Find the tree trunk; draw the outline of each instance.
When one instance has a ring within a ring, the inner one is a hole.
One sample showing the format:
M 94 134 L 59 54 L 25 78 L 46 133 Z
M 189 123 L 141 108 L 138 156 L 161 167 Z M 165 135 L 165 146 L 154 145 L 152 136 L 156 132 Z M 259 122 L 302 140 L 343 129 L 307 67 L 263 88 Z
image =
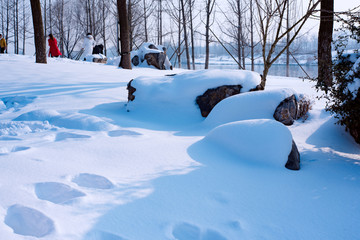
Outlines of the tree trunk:
M 107 6 L 105 4 L 105 0 L 102 0 L 102 26 L 103 24 L 102 28 L 103 34 L 102 32 L 103 41 L 104 45 L 103 43 L 104 49 L 104 55 L 107 56 L 107 52 L 106 35 L 106 12 L 105 10 Z
M 49 9 L 50 9 L 49 13 L 50 25 L 50 33 L 52 33 L 52 16 L 51 11 L 52 7 L 51 0 L 49 0 Z
M 25 5 L 25 0 L 23 0 L 23 55 L 25 55 L 26 38 L 26 14 L 25 10 L 26 12 Z
M 210 35 L 209 31 L 211 23 L 210 22 L 210 18 L 215 2 L 215 0 L 207 0 L 206 3 L 206 13 L 205 32 L 205 44 L 206 42 L 205 49 L 205 69 L 208 69 L 209 65 L 209 58 L 210 52 L 209 48 L 210 42 Z
M 143 0 L 144 14 L 143 13 L 144 19 L 144 30 L 145 38 L 145 42 L 148 42 L 148 37 L 147 22 L 147 16 L 148 18 L 147 14 L 146 1 L 147 0 Z
M 192 56 L 192 65 L 194 71 L 195 69 L 195 54 L 194 37 L 193 20 L 193 16 L 192 14 L 194 1 L 190 1 L 189 4 L 190 10 L 189 8 L 190 14 L 190 28 L 191 40 Z
M 332 85 L 332 65 L 331 46 L 333 30 L 334 10 L 334 0 L 322 0 L 321 2 L 320 25 L 319 29 L 318 46 L 318 80 L 317 85 L 327 92 L 328 88 Z
M 130 48 L 130 52 L 132 51 L 133 41 L 133 34 L 132 17 L 132 4 L 131 0 L 128 0 L 128 18 L 129 30 L 129 34 Z
M 181 2 L 182 19 L 184 34 L 184 38 L 185 48 L 187 63 L 187 69 L 191 70 L 190 63 L 190 57 L 188 44 L 187 31 L 186 23 L 185 10 L 184 0 L 180 0 Z
M 289 77 L 290 58 L 290 50 L 291 49 L 287 48 L 286 53 L 286 76 Z M 287 21 L 286 19 L 287 29 L 291 28 L 290 27 L 290 0 L 287 0 Z M 287 35 L 286 42 L 287 40 L 287 45 L 289 45 L 290 39 L 290 32 L 288 32 Z
M 47 0 L 45 0 L 44 3 L 44 36 L 46 39 L 47 35 Z
M 237 42 L 237 48 L 238 62 L 241 63 L 242 58 L 241 45 L 241 19 L 242 21 L 240 11 L 241 11 L 240 6 L 240 0 L 236 0 L 236 8 L 237 14 L 236 12 L 237 18 L 237 34 L 236 38 Z M 240 69 L 242 68 L 240 64 L 238 66 L 238 69 Z
M 206 17 L 205 34 L 205 67 L 203 68 L 208 69 L 209 67 L 209 57 L 210 53 L 209 46 L 210 40 L 209 42 L 209 37 L 210 19 L 210 15 L 209 11 L 210 5 L 210 0 L 207 1 L 206 10 Z
M 130 51 L 129 30 L 128 18 L 127 13 L 126 0 L 117 0 L 117 6 L 120 25 L 120 31 L 121 51 L 121 59 L 119 67 L 121 67 L 125 69 L 132 69 L 131 62 Z
M 250 36 L 251 40 L 250 38 L 251 44 L 250 42 L 251 46 L 251 71 L 254 71 L 254 34 L 253 17 L 253 2 L 254 1 L 250 0 Z
M 178 48 L 177 53 L 179 68 L 181 68 L 181 4 L 179 0 L 179 11 L 178 15 L 179 13 L 178 28 Z
M 33 22 L 34 30 L 35 47 L 36 51 L 36 63 L 47 63 L 46 52 L 46 45 L 44 35 L 44 31 L 42 19 L 41 9 L 40 0 L 30 0 L 32 13 Z

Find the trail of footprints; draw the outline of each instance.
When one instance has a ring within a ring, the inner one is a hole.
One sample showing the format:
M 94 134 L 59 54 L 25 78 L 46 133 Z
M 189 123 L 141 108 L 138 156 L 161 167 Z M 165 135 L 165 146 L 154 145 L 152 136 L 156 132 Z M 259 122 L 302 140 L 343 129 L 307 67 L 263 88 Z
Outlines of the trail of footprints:
M 13 229 L 14 233 L 26 236 L 41 237 L 47 236 L 55 230 L 54 221 L 38 210 L 21 205 L 16 204 L 9 207 L 5 218 L 5 224 L 6 224 Z M 76 198 L 87 196 L 84 192 L 73 188 L 66 184 L 57 182 L 42 182 L 35 184 L 35 194 L 39 199 L 48 201 L 57 204 L 70 204 L 78 199 Z M 95 189 L 110 189 L 114 187 L 113 183 L 103 176 L 87 173 L 81 173 L 73 178 L 72 182 L 76 183 L 79 187 L 83 187 Z
M 30 236 L 40 238 L 49 235 L 55 231 L 54 221 L 38 210 L 18 204 L 8 207 L 4 223 L 13 229 L 14 233 L 25 236 Z M 48 201 L 57 204 L 66 205 L 75 202 L 78 198 L 85 197 L 85 193 L 66 184 L 58 182 L 41 182 L 34 185 L 35 194 L 38 199 Z M 172 234 L 175 239 L 180 240 L 226 240 L 226 238 L 216 231 L 209 229 L 204 231 L 199 227 L 185 222 L 176 224 L 172 228 Z M 87 173 L 82 173 L 72 178 L 72 182 L 76 184 L 80 187 L 93 189 L 104 190 L 111 189 L 115 187 L 112 182 L 103 176 Z M 73 138 L 74 139 L 82 139 L 91 138 L 91 136 L 65 132 L 56 133 L 55 142 Z M 108 239 L 117 240 L 126 240 L 119 236 L 100 231 L 91 232 L 91 239 L 98 240 Z M 115 130 L 107 132 L 109 137 L 132 136 L 138 136 L 142 134 L 137 132 L 126 130 Z M 0 155 L 5 155 L 14 152 L 24 151 L 30 149 L 30 147 L 20 146 L 16 146 L 12 148 L 0 148 Z M 0 140 L 22 140 L 17 138 L 7 137 L 1 136 Z

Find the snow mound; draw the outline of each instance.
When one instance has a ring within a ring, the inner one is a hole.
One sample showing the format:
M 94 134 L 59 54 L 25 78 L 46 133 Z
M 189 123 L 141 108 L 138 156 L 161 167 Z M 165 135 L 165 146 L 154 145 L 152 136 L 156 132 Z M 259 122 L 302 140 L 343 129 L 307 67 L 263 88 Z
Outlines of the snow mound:
M 178 111 L 182 108 L 189 109 L 195 109 L 198 113 L 198 108 L 195 103 L 196 97 L 203 94 L 206 90 L 224 85 L 242 85 L 241 92 L 246 92 L 255 87 L 260 83 L 260 75 L 254 72 L 243 70 L 244 71 L 236 70 L 200 70 L 196 71 L 191 71 L 173 75 L 169 75 L 162 77 L 141 77 L 134 79 L 131 83 L 132 88 L 133 87 L 137 89 L 134 93 L 135 101 L 129 102 L 128 107 L 130 111 L 141 106 L 145 106 L 153 109 L 158 108 L 160 104 L 165 109 L 170 109 L 177 108 Z
M 53 221 L 42 213 L 37 210 L 20 205 L 16 204 L 9 207 L 7 211 L 7 214 L 5 218 L 5 223 L 13 229 L 14 233 L 26 236 L 43 237 L 53 232 L 54 230 L 54 225 Z
M 202 141 L 210 143 L 209 146 L 211 148 L 215 147 L 221 151 L 236 155 L 240 161 L 257 166 L 275 166 L 284 167 L 288 159 L 288 156 L 291 151 L 292 145 L 292 135 L 288 128 L 281 123 L 274 120 L 260 119 L 256 120 L 248 120 L 229 123 L 217 127 L 208 133 Z
M 56 182 L 43 182 L 41 183 L 37 183 L 35 186 L 35 192 L 38 198 L 40 199 L 49 201 L 58 204 L 60 204 L 68 202 L 76 198 L 81 197 L 86 195 L 83 192 L 76 190 L 65 184 Z
M 62 115 L 56 111 L 52 110 L 36 110 L 29 112 L 25 113 L 14 119 L 14 121 L 47 121 L 51 124 L 56 126 L 65 128 L 74 129 L 93 131 L 108 131 L 114 129 L 115 126 L 105 121 L 98 117 L 88 115 L 79 113 L 67 114 Z
M 110 189 L 114 187 L 114 185 L 106 178 L 105 177 L 93 174 L 85 173 L 81 173 L 72 180 L 73 182 L 82 187 L 92 188 L 99 189 Z
M 231 122 L 254 119 L 273 119 L 273 115 L 277 107 L 284 99 L 293 95 L 297 95 L 295 91 L 291 89 L 276 89 L 272 90 L 262 91 L 249 92 L 232 96 L 225 99 L 218 103 L 212 110 L 208 116 L 205 120 L 204 123 L 212 127 L 220 125 Z
M 42 122 L 38 121 L 30 122 L 16 122 L 10 121 L 12 122 L 0 122 L 0 136 L 18 136 L 30 133 L 45 131 L 54 128 L 46 121 Z

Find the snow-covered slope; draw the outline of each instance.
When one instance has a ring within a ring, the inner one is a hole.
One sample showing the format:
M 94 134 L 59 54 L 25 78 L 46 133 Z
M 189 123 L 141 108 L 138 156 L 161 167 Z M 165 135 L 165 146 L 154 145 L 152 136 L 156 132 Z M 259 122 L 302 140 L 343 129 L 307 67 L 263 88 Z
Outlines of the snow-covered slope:
M 252 95 L 234 96 L 215 107 L 208 120 L 180 111 L 173 110 L 174 115 L 159 114 L 161 109 L 167 111 L 168 107 L 164 101 L 154 101 L 152 110 L 145 104 L 127 105 L 127 82 L 140 76 L 165 78 L 164 74 L 178 73 L 184 70 L 164 71 L 145 69 L 123 70 L 114 66 L 60 59 L 49 59 L 48 64 L 35 64 L 32 57 L 0 54 L 0 239 L 25 240 L 124 240 L 175 239 L 179 240 L 292 239 L 357 239 L 359 235 L 360 213 L 360 148 L 341 127 L 333 124 L 335 120 L 323 110 L 324 102 L 316 101 L 306 122 L 297 121 L 292 127 L 284 127 L 259 110 L 278 104 L 280 95 L 286 96 L 294 90 L 299 94 L 304 93 L 315 99 L 316 93 L 310 83 L 297 79 L 269 76 L 267 91 Z M 291 135 L 297 144 L 301 155 L 301 171 L 290 171 L 283 167 L 283 160 L 288 154 Z M 228 115 L 232 104 L 248 107 L 243 115 Z M 250 111 L 250 106 L 265 100 L 265 105 Z M 204 83 L 194 80 L 194 90 Z M 181 90 L 176 97 L 181 98 Z

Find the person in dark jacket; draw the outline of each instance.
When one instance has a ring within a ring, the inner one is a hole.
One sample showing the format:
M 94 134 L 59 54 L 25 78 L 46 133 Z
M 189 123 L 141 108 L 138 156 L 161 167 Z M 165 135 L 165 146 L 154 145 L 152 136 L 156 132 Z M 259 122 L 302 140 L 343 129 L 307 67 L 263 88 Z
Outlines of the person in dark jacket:
M 49 56 L 53 57 L 57 57 L 62 55 L 59 49 L 58 50 L 57 42 L 56 38 L 51 34 L 47 35 L 49 36 L 48 43 L 50 48 L 49 52 Z

